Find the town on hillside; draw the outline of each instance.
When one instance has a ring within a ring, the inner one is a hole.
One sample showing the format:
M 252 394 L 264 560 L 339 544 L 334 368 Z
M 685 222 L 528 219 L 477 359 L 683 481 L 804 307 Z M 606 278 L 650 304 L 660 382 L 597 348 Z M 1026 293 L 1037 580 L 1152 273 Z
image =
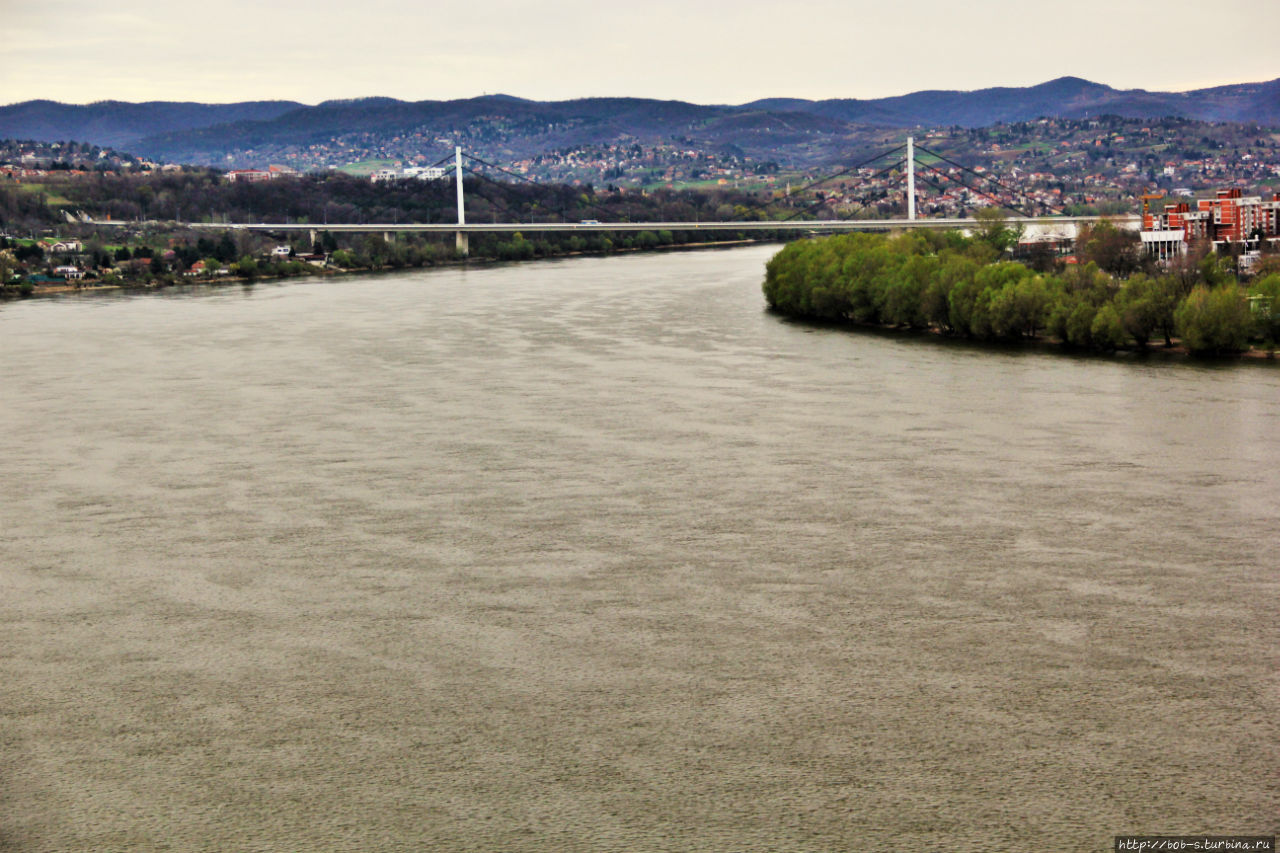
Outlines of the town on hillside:
M 227 170 L 154 161 L 80 142 L 0 141 L 0 227 L 10 254 L 5 284 L 86 286 L 103 282 L 168 280 L 244 273 L 297 274 L 321 265 L 436 262 L 453 256 L 449 246 L 407 239 L 387 250 L 347 238 L 287 243 L 243 236 L 211 253 L 208 235 L 180 231 L 180 222 L 449 222 L 455 216 L 448 162 L 455 144 L 476 144 L 483 159 L 487 135 L 422 138 L 406 135 L 310 145 L 305 152 L 278 151 L 284 161 Z M 1033 214 L 1144 215 L 1133 249 L 1153 264 L 1167 266 L 1208 246 L 1230 257 L 1238 273 L 1247 276 L 1276 248 L 1280 182 L 1280 134 L 1255 126 L 1166 119 L 1044 119 L 972 129 L 954 127 L 917 131 L 916 202 L 921 217 L 966 218 L 986 208 Z M 834 219 L 903 217 L 906 213 L 902 155 L 843 169 L 842 162 L 899 145 L 900 134 L 877 129 L 862 140 L 863 150 L 805 165 L 702 144 L 688 135 L 663 142 L 583 145 L 497 162 L 499 186 L 468 194 L 469 209 L 485 219 L 532 222 L 593 220 L 675 221 L 788 218 Z M 573 244 L 549 240 L 477 244 L 499 257 L 636 247 L 636 239 L 577 239 Z M 1012 251 L 1024 256 L 1051 252 L 1060 264 L 1074 261 L 1073 245 L 1065 238 L 1030 234 Z M 147 228 L 93 230 L 90 221 L 153 221 Z

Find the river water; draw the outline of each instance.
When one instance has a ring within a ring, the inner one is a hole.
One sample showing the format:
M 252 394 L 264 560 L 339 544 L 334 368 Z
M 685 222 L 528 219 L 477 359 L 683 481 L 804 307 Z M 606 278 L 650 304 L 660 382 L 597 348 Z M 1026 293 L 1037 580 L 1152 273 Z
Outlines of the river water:
M 1115 833 L 1275 833 L 1280 827 L 1278 630 L 1280 499 L 1280 368 L 1068 357 L 796 325 L 765 313 L 759 286 L 768 246 L 0 304 L 0 591 L 0 848 L 16 850 L 1109 850 Z

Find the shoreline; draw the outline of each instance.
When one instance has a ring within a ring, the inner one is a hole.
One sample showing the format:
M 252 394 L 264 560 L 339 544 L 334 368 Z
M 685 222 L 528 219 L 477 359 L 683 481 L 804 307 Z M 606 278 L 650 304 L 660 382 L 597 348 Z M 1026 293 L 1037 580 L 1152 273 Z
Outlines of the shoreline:
M 1228 362 L 1280 362 L 1275 351 L 1270 352 L 1253 347 L 1240 353 L 1213 355 L 1194 355 L 1175 337 L 1173 345 L 1124 346 L 1110 352 L 1098 352 L 1068 347 L 1058 340 L 1039 335 L 1034 338 L 1004 341 L 986 341 L 952 335 L 938 328 L 912 328 L 883 324 L 861 323 L 852 320 L 824 321 L 795 317 L 766 306 L 767 312 L 788 322 L 819 327 L 900 337 L 907 336 L 919 337 L 950 345 L 960 345 L 1002 350 L 1041 351 L 1058 355 L 1134 360 L 1161 359 L 1203 363 Z M 275 282 L 312 277 L 357 277 L 407 271 L 539 262 L 559 259 L 729 248 L 775 242 L 749 239 L 614 250 L 607 252 L 573 252 L 525 260 L 508 260 L 485 257 L 446 260 L 429 266 L 335 269 L 318 268 L 305 274 L 285 276 L 198 278 L 161 284 L 115 284 L 80 286 L 66 285 L 39 287 L 26 297 L 15 294 L 0 294 L 0 303 L 11 300 L 120 291 L 156 291 L 184 285 L 204 285 L 253 284 L 259 282 Z
M 399 272 L 416 269 L 424 270 L 496 264 L 531 263 L 568 258 L 591 257 L 608 257 L 618 255 L 727 248 L 775 242 L 771 240 L 748 239 L 665 245 L 646 248 L 618 249 L 606 252 L 572 252 L 529 259 L 513 260 L 485 257 L 473 257 L 445 260 L 424 266 L 337 269 L 319 268 L 296 275 L 264 275 L 248 278 L 237 276 L 209 277 L 197 277 L 169 282 L 112 283 L 108 284 L 76 285 L 66 284 L 46 286 L 36 285 L 34 291 L 24 296 L 17 293 L 0 293 L 0 303 L 34 298 L 115 291 L 154 291 L 185 285 L 216 285 L 282 281 L 318 276 L 360 276 Z
M 1145 347 L 1131 346 L 1119 347 L 1109 353 L 1065 346 L 1060 340 L 1042 335 L 1018 340 L 982 340 L 950 334 L 938 328 L 912 328 L 885 324 L 861 323 L 852 320 L 836 321 L 824 321 L 792 316 L 773 308 L 765 307 L 768 313 L 787 322 L 813 327 L 883 335 L 889 337 L 917 337 L 946 345 L 965 346 L 993 350 L 1042 352 L 1057 356 L 1098 358 L 1136 361 L 1154 358 L 1199 363 L 1236 362 L 1240 361 L 1280 363 L 1280 358 L 1276 351 L 1270 352 L 1254 347 L 1239 353 L 1212 355 L 1193 354 L 1176 336 L 1172 346 L 1157 343 Z

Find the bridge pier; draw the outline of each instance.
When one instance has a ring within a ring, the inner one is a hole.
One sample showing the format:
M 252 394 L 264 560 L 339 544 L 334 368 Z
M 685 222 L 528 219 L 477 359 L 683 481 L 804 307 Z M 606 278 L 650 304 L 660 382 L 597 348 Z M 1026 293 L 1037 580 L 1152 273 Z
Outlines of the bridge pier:
M 469 257 L 469 236 L 467 232 L 457 231 L 455 234 L 455 242 L 456 252 L 463 257 Z
M 313 251 L 316 243 L 317 237 L 317 233 L 316 229 L 310 229 L 309 232 L 310 246 L 308 252 Z

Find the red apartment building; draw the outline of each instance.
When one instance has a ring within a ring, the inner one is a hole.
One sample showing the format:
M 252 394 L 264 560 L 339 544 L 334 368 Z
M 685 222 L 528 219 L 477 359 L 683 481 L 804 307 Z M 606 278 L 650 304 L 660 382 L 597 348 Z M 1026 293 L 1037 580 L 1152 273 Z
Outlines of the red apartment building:
M 1181 255 L 1191 243 L 1206 239 L 1215 246 L 1231 243 L 1249 243 L 1260 234 L 1263 239 L 1274 240 L 1280 238 L 1280 193 L 1266 201 L 1257 196 L 1243 197 L 1240 189 L 1218 190 L 1214 198 L 1197 200 L 1193 210 L 1190 202 L 1167 204 L 1161 212 L 1153 210 L 1144 211 L 1141 238 L 1146 251 L 1164 260 Z

